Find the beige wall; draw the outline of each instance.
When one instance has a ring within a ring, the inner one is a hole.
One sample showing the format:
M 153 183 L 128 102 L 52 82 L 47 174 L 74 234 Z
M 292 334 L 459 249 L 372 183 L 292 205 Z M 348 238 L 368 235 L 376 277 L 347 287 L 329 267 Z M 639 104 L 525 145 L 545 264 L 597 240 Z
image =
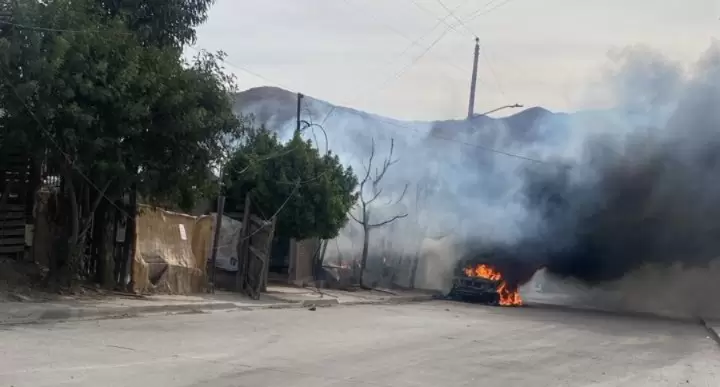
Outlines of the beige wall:
M 313 260 L 316 250 L 319 246 L 320 240 L 316 238 L 299 240 L 292 240 L 290 244 L 290 267 L 289 282 L 302 286 L 314 281 L 312 270 Z
M 158 292 L 177 294 L 185 294 L 203 291 L 206 285 L 207 244 L 211 236 L 212 224 L 211 217 L 206 216 L 198 218 L 189 215 L 156 209 L 146 206 L 141 206 L 137 219 L 137 229 L 136 250 L 132 267 L 134 291 L 139 293 Z M 155 284 L 151 284 L 149 276 L 153 262 L 165 262 L 168 266 L 167 270 L 161 280 Z M 180 228 L 184 229 L 184 236 Z

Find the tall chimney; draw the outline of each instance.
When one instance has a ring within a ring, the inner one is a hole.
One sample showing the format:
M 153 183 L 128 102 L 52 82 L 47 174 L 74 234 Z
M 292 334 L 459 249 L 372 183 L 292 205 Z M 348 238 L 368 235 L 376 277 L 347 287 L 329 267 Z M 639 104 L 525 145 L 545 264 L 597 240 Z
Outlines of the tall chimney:
M 475 41 L 474 58 L 473 62 L 473 66 L 471 82 L 469 103 L 468 112 L 468 119 L 472 118 L 474 114 L 475 95 L 476 89 L 476 83 L 478 66 L 479 50 L 479 38 L 475 37 Z

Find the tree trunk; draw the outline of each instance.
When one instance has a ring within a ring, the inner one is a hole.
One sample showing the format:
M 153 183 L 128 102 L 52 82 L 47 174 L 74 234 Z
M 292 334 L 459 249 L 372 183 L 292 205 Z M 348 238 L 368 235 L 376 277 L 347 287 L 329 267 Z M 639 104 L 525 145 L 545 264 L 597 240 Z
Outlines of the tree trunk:
M 114 247 L 115 225 L 114 209 L 109 202 L 103 200 L 103 204 L 97 210 L 95 216 L 95 225 L 97 226 L 94 231 L 93 243 L 96 247 L 97 255 L 96 259 L 97 265 L 95 273 L 95 281 L 106 288 L 111 288 L 114 284 L 113 273 L 114 275 Z
M 370 233 L 370 229 L 367 225 L 367 220 L 363 226 L 364 236 L 363 243 L 363 247 L 361 260 L 360 271 L 360 286 L 365 288 L 365 280 L 364 282 L 365 276 L 366 266 L 368 257 L 369 243 Z
M 409 284 L 411 289 L 415 289 L 416 285 L 416 275 L 419 263 L 419 256 L 420 254 L 418 252 L 412 262 L 412 264 L 410 278 L 410 284 Z
M 133 183 L 130 189 L 129 206 L 127 214 L 128 217 L 126 231 L 126 241 L 125 239 L 127 257 L 126 258 L 124 270 L 122 274 L 122 285 L 125 286 L 127 291 L 133 291 L 132 266 L 136 249 L 136 240 L 137 232 L 136 228 L 137 206 L 137 184 Z
M 69 219 L 70 223 L 69 233 L 67 243 L 67 256 L 64 264 L 66 281 L 73 282 L 75 275 L 79 272 L 81 251 L 79 244 L 80 240 L 80 217 L 77 193 L 75 183 L 72 178 L 72 175 L 68 174 L 67 179 L 68 198 L 70 207 Z

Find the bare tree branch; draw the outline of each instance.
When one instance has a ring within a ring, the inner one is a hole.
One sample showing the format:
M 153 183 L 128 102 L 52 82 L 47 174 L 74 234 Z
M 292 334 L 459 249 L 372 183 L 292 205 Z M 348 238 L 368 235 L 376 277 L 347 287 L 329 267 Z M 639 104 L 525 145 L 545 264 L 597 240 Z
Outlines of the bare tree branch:
M 373 186 L 377 186 L 381 180 L 382 180 L 391 165 L 392 166 L 400 160 L 392 160 L 394 151 L 394 139 L 391 139 L 391 145 L 388 158 L 383 162 L 382 169 L 378 172 L 376 168 L 375 178 L 373 180 Z M 374 145 L 374 140 L 373 143 Z
M 102 200 L 105 199 L 110 200 L 106 198 L 105 194 L 112 183 L 114 179 L 111 178 L 98 192 L 96 197 L 89 209 L 87 217 L 84 221 L 85 225 L 84 229 L 80 233 L 81 238 L 84 238 L 85 236 L 90 230 L 93 224 L 93 219 L 94 215 Z
M 379 223 L 373 224 L 368 225 L 369 228 L 375 228 L 383 226 L 392 222 L 399 219 L 407 217 L 408 215 L 406 212 L 405 214 L 397 215 L 385 221 Z
M 365 204 L 368 205 L 374 202 L 381 194 L 383 190 L 382 188 L 381 188 L 377 190 L 373 197 L 369 200 L 365 201 Z
M 364 202 L 364 198 L 363 198 L 365 186 L 368 181 L 369 181 L 372 168 L 373 159 L 375 155 L 375 142 L 373 137 L 371 140 L 371 151 L 368 164 L 365 168 L 366 173 L 364 177 L 361 181 L 359 190 L 360 192 L 360 200 Z
M 348 215 L 354 220 L 358 223 L 360 224 L 364 224 L 365 223 L 361 220 L 360 220 L 353 215 L 352 212 L 349 212 Z
M 409 185 L 410 184 L 406 183 L 403 191 L 399 197 L 398 199 L 393 202 L 392 199 L 388 202 L 388 205 L 395 205 L 401 202 L 406 194 L 408 190 Z

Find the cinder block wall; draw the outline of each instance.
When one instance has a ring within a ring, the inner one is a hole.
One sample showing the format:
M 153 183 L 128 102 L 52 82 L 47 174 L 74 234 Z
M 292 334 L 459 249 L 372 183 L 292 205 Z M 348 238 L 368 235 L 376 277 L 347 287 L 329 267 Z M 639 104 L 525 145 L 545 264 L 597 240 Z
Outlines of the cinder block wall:
M 291 241 L 291 249 L 290 247 L 291 260 L 294 260 L 293 271 L 289 279 L 292 283 L 299 285 L 304 285 L 313 281 L 312 273 L 313 263 L 313 258 L 320 242 L 317 238 L 310 238 L 312 239 L 298 240 Z

